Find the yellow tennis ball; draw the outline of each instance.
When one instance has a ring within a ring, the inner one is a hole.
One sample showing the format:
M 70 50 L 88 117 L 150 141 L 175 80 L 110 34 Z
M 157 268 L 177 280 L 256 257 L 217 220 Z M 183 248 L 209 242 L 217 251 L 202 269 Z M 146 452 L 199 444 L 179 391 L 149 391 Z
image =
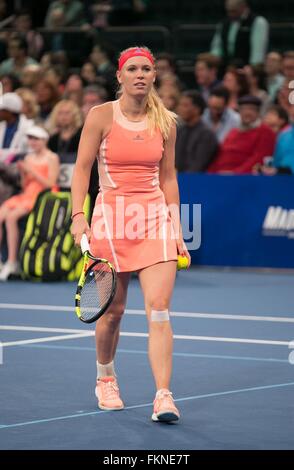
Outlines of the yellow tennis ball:
M 188 258 L 185 256 L 178 255 L 177 268 L 179 270 L 183 269 L 187 269 L 189 262 Z

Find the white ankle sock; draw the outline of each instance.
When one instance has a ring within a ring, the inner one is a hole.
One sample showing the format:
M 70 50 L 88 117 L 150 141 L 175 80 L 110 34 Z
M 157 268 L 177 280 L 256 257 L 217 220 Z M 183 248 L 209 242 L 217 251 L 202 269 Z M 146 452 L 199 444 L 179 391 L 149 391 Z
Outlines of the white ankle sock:
M 110 363 L 106 364 L 101 364 L 97 361 L 96 360 L 97 370 L 97 379 L 101 377 L 112 376 L 116 377 L 116 374 L 114 368 L 114 363 L 112 360 Z

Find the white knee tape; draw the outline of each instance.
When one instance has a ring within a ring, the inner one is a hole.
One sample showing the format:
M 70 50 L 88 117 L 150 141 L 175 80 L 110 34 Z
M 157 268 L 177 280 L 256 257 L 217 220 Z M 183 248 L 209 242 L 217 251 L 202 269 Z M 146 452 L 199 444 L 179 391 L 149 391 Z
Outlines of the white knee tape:
M 154 310 L 151 311 L 151 321 L 158 322 L 170 321 L 169 320 L 169 313 L 168 309 L 160 311 Z

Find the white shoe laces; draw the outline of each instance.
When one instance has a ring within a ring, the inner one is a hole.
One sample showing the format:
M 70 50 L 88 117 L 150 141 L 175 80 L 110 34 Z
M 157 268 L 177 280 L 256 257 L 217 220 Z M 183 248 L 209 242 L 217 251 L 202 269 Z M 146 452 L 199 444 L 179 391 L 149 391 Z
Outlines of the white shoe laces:
M 103 383 L 105 387 L 105 394 L 107 399 L 113 399 L 118 398 L 118 394 L 119 390 L 118 386 L 116 382 L 108 381 L 110 382 L 103 382 Z
M 167 390 L 159 390 L 156 394 L 156 399 L 171 398 L 169 399 L 173 400 L 172 396 L 172 392 L 171 392 Z

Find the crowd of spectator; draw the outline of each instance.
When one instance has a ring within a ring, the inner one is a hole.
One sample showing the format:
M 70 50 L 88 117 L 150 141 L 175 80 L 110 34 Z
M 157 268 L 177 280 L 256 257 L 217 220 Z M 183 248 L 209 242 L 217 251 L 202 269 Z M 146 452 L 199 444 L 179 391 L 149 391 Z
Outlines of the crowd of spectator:
M 178 114 L 178 124 L 176 150 L 176 166 L 178 171 L 229 174 L 259 174 L 270 175 L 294 173 L 294 112 L 291 97 L 294 87 L 294 51 L 268 51 L 269 27 L 267 20 L 252 12 L 246 0 L 225 0 L 227 16 L 217 27 L 211 43 L 207 45 L 207 52 L 199 54 L 195 59 L 193 87 L 187 86 L 174 57 L 168 52 L 156 55 L 157 78 L 155 86 L 166 107 Z M 47 137 L 40 138 L 47 150 L 59 156 L 59 177 L 53 183 L 68 189 L 78 147 L 79 139 L 84 120 L 91 107 L 116 98 L 116 57 L 110 44 L 105 44 L 98 36 L 89 34 L 92 42 L 87 55 L 82 58 L 80 67 L 71 67 L 71 52 L 57 31 L 50 50 L 46 49 L 44 37 L 32 27 L 32 13 L 24 9 L 8 18 L 11 28 L 0 33 L 0 78 L 3 96 L 0 105 L 0 224 L 5 221 L 4 201 L 23 189 L 23 174 L 33 157 L 21 168 L 19 161 L 32 153 L 32 140 L 39 140 L 35 130 L 35 137 L 29 134 L 31 128 L 44 129 Z M 92 31 L 109 25 L 132 24 L 142 19 L 148 10 L 148 1 L 138 0 L 123 1 L 115 0 L 98 1 L 59 0 L 51 2 L 44 18 L 44 26 L 51 28 L 78 27 L 85 31 Z M 45 180 L 34 170 L 29 176 L 37 181 L 39 190 L 46 187 Z M 98 185 L 95 167 L 91 180 L 92 197 L 96 196 Z M 0 2 L 0 21 L 6 21 L 3 6 L 6 2 Z

